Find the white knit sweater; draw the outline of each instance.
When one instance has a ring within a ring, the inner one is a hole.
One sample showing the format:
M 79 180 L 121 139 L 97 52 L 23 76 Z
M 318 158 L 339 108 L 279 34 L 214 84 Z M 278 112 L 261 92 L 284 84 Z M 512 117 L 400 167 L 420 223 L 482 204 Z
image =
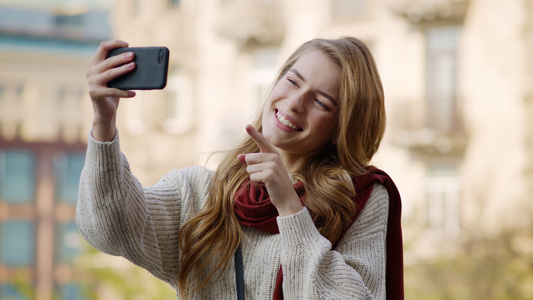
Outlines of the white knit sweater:
M 122 256 L 176 288 L 176 277 L 180 252 L 178 244 L 178 231 L 191 215 L 199 211 L 207 198 L 213 172 L 201 167 L 192 167 L 173 171 L 163 177 L 155 186 L 143 188 L 130 171 L 126 157 L 121 153 L 117 136 L 112 142 L 99 142 L 89 137 L 85 166 L 81 174 L 79 200 L 77 206 L 77 220 L 80 231 L 90 244 L 101 251 L 113 255 Z M 285 299 L 385 299 L 386 235 L 388 208 L 388 194 L 383 186 L 375 185 L 369 200 L 357 219 L 334 250 L 331 243 L 318 232 L 306 208 L 294 215 L 277 219 L 280 234 L 270 234 L 250 228 L 244 228 L 243 255 L 246 299 L 272 299 L 276 278 L 281 263 L 283 267 L 283 293 Z M 192 299 L 236 299 L 236 285 L 234 265 L 232 260 L 218 281 L 211 282 Z M 205 270 L 206 276 L 211 271 Z

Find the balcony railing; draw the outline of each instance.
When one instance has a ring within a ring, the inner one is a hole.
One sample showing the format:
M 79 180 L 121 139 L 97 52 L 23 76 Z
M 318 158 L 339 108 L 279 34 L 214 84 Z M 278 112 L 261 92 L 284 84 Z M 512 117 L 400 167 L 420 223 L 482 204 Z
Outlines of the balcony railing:
M 241 45 L 248 45 L 256 43 L 263 44 L 267 43 L 272 44 L 280 43 L 284 32 L 284 26 L 281 6 L 278 0 L 263 0 L 259 1 L 239 0 L 229 0 L 222 3 L 218 13 L 217 28 L 218 35 L 231 39 Z
M 458 109 L 451 111 L 442 111 L 442 114 L 437 115 L 435 110 L 429 109 L 424 102 L 412 101 L 400 101 L 392 104 L 388 113 L 388 129 L 394 143 L 414 151 L 420 151 L 426 153 L 457 155 L 463 153 L 466 146 L 466 135 L 461 114 Z
M 396 14 L 404 17 L 413 24 L 422 25 L 427 23 L 452 22 L 456 23 L 461 22 L 465 17 L 469 2 L 469 0 L 394 0 L 390 0 L 389 5 Z

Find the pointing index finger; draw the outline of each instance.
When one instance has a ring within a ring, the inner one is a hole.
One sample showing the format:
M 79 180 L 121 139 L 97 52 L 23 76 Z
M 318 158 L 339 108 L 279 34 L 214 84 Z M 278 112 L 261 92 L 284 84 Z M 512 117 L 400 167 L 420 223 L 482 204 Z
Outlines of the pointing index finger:
M 277 151 L 271 143 L 265 139 L 265 137 L 255 129 L 252 125 L 248 124 L 246 127 L 246 131 L 255 142 L 258 146 L 262 154 L 263 153 L 277 153 Z

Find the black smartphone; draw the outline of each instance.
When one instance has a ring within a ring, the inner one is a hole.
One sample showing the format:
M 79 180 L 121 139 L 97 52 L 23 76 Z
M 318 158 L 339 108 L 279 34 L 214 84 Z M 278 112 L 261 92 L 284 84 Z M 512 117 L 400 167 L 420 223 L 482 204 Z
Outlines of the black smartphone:
M 128 52 L 133 52 L 135 55 L 134 61 L 136 65 L 135 69 L 128 73 L 120 76 L 108 82 L 106 86 L 126 90 L 147 90 L 162 89 L 166 86 L 169 60 L 169 49 L 166 47 L 124 47 L 110 50 L 108 56 L 109 57 Z

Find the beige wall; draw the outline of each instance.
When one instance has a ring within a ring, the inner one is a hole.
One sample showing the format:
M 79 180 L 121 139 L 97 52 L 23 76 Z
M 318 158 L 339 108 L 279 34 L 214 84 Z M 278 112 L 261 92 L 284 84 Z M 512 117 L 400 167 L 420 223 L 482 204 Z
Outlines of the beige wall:
M 465 48 L 463 54 L 462 96 L 464 103 L 466 120 L 468 121 L 469 145 L 465 155 L 463 172 L 465 187 L 465 201 L 469 207 L 469 215 L 474 216 L 473 220 L 465 219 L 470 227 L 477 227 L 480 223 L 485 225 L 488 232 L 496 232 L 499 227 L 507 226 L 516 221 L 523 221 L 519 202 L 531 199 L 526 193 L 527 186 L 533 184 L 523 175 L 531 166 L 530 158 L 532 154 L 525 146 L 528 138 L 526 132 L 531 125 L 527 121 L 531 116 L 525 108 L 525 97 L 532 82 L 527 82 L 527 61 L 531 59 L 533 53 L 527 51 L 524 30 L 529 18 L 522 1 L 511 1 L 502 6 L 502 1 L 479 1 L 472 3 L 471 10 L 466 26 Z

